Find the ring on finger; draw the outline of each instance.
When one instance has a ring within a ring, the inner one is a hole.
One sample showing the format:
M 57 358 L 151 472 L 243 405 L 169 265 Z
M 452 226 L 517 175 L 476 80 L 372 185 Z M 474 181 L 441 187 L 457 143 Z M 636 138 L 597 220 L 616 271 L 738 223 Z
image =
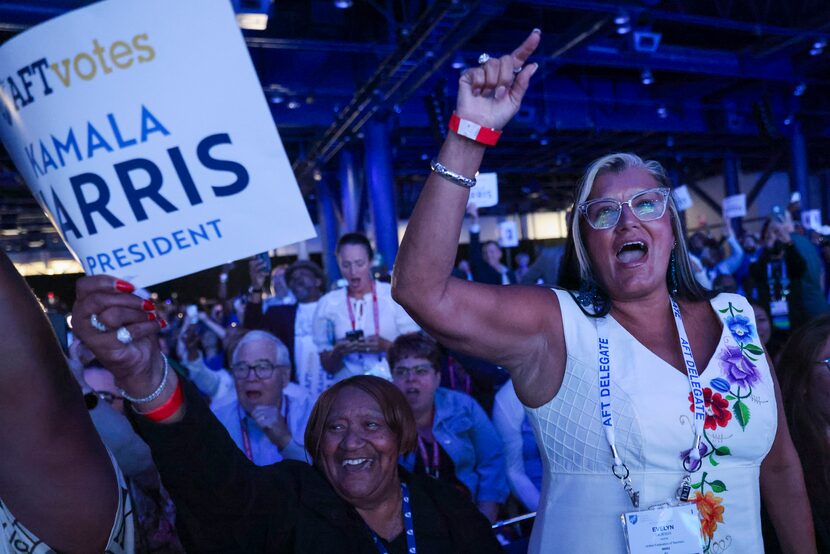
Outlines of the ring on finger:
M 125 327 L 121 326 L 123 327 L 119 327 L 116 333 L 116 337 L 118 341 L 125 345 L 130 344 L 133 340 L 133 338 L 129 331 Z
M 522 71 L 523 67 L 524 66 L 520 66 L 513 69 L 513 74 L 515 75 L 519 74 Z
M 102 333 L 108 330 L 106 326 L 99 320 L 97 314 L 92 313 L 90 317 L 90 324 L 93 328 Z
M 492 58 L 491 57 L 490 55 L 486 53 L 482 53 L 478 58 L 478 63 L 479 65 L 483 65 Z

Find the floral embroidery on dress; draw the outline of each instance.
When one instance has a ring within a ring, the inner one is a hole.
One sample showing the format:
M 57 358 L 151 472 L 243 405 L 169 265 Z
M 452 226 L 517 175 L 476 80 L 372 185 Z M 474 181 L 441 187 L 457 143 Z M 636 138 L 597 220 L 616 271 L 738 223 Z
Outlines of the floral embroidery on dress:
M 757 333 L 749 317 L 742 315 L 743 311 L 729 301 L 727 307 L 718 310 L 735 344 L 726 338 L 714 355 L 722 372 L 721 376 L 712 378 L 703 391 L 706 414 L 702 439 L 699 447 L 700 463 L 691 464 L 690 449 L 680 453 L 681 459 L 692 465 L 691 469 L 695 472 L 708 460 L 708 471 L 703 471 L 699 480 L 691 484 L 695 496 L 689 500 L 697 505 L 701 518 L 701 527 L 705 543 L 704 552 L 710 552 L 718 525 L 725 523 L 724 493 L 729 493 L 726 483 L 717 479 L 710 479 L 713 468 L 719 465 L 718 458 L 733 455 L 727 444 L 715 445 L 708 432 L 728 427 L 734 420 L 744 432 L 750 421 L 750 408 L 745 401 L 752 396 L 752 386 L 761 382 L 761 375 L 756 364 L 765 351 L 760 347 Z M 689 393 L 690 411 L 694 412 L 694 397 Z

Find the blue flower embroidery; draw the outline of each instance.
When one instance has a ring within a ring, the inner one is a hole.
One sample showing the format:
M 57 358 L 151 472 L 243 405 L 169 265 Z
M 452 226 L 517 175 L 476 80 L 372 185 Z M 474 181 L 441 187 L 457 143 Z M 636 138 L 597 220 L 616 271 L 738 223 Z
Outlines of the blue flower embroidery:
M 715 378 L 710 381 L 711 387 L 718 391 L 722 393 L 728 393 L 730 389 L 730 383 L 726 380 L 722 378 Z
M 741 315 L 731 315 L 726 317 L 726 324 L 729 330 L 737 342 L 740 344 L 751 341 L 755 334 L 755 330 L 748 317 Z

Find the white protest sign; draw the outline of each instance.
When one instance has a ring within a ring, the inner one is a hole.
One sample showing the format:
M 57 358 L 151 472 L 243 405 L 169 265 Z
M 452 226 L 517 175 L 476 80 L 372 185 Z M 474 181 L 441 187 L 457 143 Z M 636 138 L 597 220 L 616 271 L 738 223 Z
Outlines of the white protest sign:
M 229 1 L 225 0 L 106 0 L 53 19 L 10 39 L 0 49 L 0 137 L 34 195 L 88 274 L 109 273 L 142 287 L 315 236 L 313 228 Z
M 672 189 L 672 194 L 677 210 L 682 212 L 692 207 L 693 205 L 693 201 L 691 197 L 687 185 L 682 185 Z
M 498 242 L 501 247 L 515 247 L 519 245 L 519 237 L 518 228 L 516 222 L 511 220 L 506 221 L 499 222 L 499 238 Z
M 805 228 L 817 230 L 822 227 L 821 220 L 821 210 L 817 209 L 813 209 L 811 210 L 805 210 L 801 212 L 801 218 L 802 224 Z
M 724 198 L 722 208 L 722 216 L 725 218 L 733 218 L 746 216 L 746 195 L 742 193 Z
M 480 208 L 485 208 L 497 205 L 499 200 L 498 187 L 498 178 L 496 173 L 480 173 L 476 178 L 476 186 L 471 189 L 468 201 L 468 205 L 473 204 Z

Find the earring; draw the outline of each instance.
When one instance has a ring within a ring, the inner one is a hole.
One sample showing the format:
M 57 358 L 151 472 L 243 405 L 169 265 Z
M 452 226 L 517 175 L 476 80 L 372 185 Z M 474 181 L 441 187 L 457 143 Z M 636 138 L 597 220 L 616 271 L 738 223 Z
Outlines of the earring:
M 670 270 L 671 296 L 676 297 L 678 293 L 678 288 L 677 269 L 676 271 L 677 264 L 677 260 L 676 255 L 674 250 L 672 250 L 670 261 Z

